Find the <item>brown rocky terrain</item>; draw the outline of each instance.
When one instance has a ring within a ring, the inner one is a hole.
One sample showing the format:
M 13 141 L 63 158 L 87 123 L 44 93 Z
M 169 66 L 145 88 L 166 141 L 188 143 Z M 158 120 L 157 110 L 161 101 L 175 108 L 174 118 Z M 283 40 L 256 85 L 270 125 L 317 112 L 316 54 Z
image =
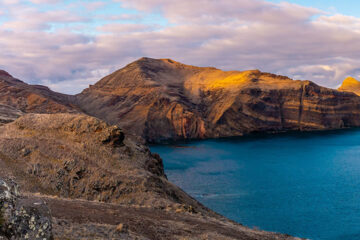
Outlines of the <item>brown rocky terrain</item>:
M 76 96 L 55 93 L 46 87 L 27 84 L 0 70 L 0 239 L 22 239 L 26 237 L 36 239 L 146 239 L 295 239 L 289 236 L 250 229 L 230 221 L 206 208 L 167 180 L 160 156 L 151 153 L 143 143 L 142 139 L 152 142 L 187 139 L 238 136 L 255 132 L 276 132 L 292 130 L 298 131 L 335 129 L 360 126 L 360 97 L 353 93 L 357 84 L 353 79 L 346 80 L 339 91 L 321 87 L 309 81 L 296 81 L 285 77 L 253 70 L 240 72 L 190 66 L 167 59 L 155 59 L 143 58 L 104 78 L 97 83 Z M 20 192 L 14 191 L 15 185 L 20 187 Z
M 8 239 L 15 235 L 15 239 L 25 239 L 21 236 L 36 236 L 32 239 L 71 239 L 265 239 L 295 239 L 289 236 L 249 229 L 226 219 L 206 208 L 168 181 L 165 176 L 161 158 L 157 155 L 151 153 L 147 147 L 129 138 L 116 126 L 112 126 L 96 118 L 78 114 L 26 114 L 15 121 L 4 125 L 0 128 L 0 200 L 2 204 L 0 214 L 0 239 Z M 16 181 L 20 191 L 12 191 L 10 185 L 1 179 L 11 179 L 11 183 Z M 14 225 L 10 219 L 19 219 L 19 224 Z M 16 208 L 25 209 L 24 212 L 15 211 Z
M 16 119 L 24 114 L 23 112 L 13 107 L 6 105 L 0 104 L 0 126 L 6 123 L 12 122 L 12 121 L 16 120 Z
M 360 98 L 351 93 L 343 92 L 318 86 L 310 81 L 296 81 L 285 77 L 253 70 L 249 71 L 230 71 L 226 72 L 213 68 L 203 68 L 186 65 L 167 59 L 158 59 L 142 58 L 102 79 L 97 83 L 76 96 L 78 106 L 88 114 L 103 119 L 112 124 L 117 124 L 132 134 L 142 136 L 149 142 L 203 138 L 210 138 L 238 136 L 254 132 L 276 132 L 292 130 L 316 130 L 335 129 L 360 126 Z
M 352 92 L 360 96 L 360 81 L 359 81 L 352 77 L 349 77 L 345 79 L 342 84 L 338 89 L 340 91 L 348 92 Z
M 79 110 L 76 106 L 72 104 L 73 100 L 73 96 L 57 93 L 52 91 L 47 87 L 39 85 L 30 85 L 23 82 L 13 77 L 8 73 L 0 69 L 0 104 L 3 106 L 8 106 L 21 111 L 25 113 L 50 113 L 73 112 L 78 112 Z M 0 119 L 2 110 L 0 105 Z

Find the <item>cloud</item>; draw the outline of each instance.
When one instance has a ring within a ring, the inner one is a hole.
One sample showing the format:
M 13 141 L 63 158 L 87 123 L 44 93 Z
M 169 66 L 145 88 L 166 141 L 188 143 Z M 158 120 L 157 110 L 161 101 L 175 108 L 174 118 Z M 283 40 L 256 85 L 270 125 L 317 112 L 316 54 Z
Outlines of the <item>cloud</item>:
M 17 4 L 20 3 L 20 0 L 2 0 L 2 4 L 7 5 Z
M 106 75 L 110 74 L 111 72 L 107 69 L 97 69 L 99 70 L 95 70 L 91 71 L 89 76 L 83 75 L 85 76 L 80 76 L 80 78 L 73 79 L 60 81 L 61 82 L 54 82 L 50 79 L 46 79 L 41 82 L 42 85 L 45 85 L 49 87 L 54 91 L 61 92 L 65 92 L 69 94 L 75 94 L 79 93 L 79 89 L 83 89 L 88 88 L 89 84 L 93 84 Z
M 103 7 L 106 5 L 106 2 L 98 1 L 94 2 L 90 2 L 84 3 L 85 8 L 91 11 L 93 11 Z
M 60 0 L 28 0 L 31 2 L 37 4 L 54 4 L 60 2 Z
M 99 31 L 104 32 L 115 34 L 117 33 L 120 34 L 125 34 L 142 32 L 149 31 L 152 29 L 151 26 L 143 24 L 132 24 L 116 23 L 112 23 L 110 24 L 106 24 L 101 26 L 97 28 Z
M 316 24 L 325 26 L 326 27 L 341 28 L 346 29 L 352 31 L 360 32 L 360 19 L 352 16 L 347 16 L 340 14 L 334 14 L 336 15 L 328 16 L 320 16 L 316 22 Z
M 229 0 L 225 1 L 207 0 L 190 1 L 190 0 L 181 1 L 173 0 L 166 1 L 162 0 L 117 0 L 128 7 L 132 7 L 142 11 L 150 12 L 158 9 L 166 18 L 175 23 L 195 23 L 210 24 L 227 22 L 237 20 L 256 22 L 268 21 L 272 23 L 283 23 L 283 20 L 287 20 L 287 23 L 291 23 L 301 21 L 321 12 L 321 11 L 313 8 L 303 7 L 297 5 L 284 2 L 279 4 L 275 4 L 263 1 L 253 0 Z
M 171 58 L 189 64 L 204 66 L 213 66 L 227 70 L 237 70 L 256 69 L 286 75 L 298 79 L 307 79 L 326 86 L 335 87 L 348 75 L 359 76 L 360 72 L 360 19 L 356 17 L 326 13 L 314 8 L 310 8 L 284 2 L 279 4 L 256 0 L 232 0 L 222 1 L 212 0 L 184 1 L 170 0 L 113 0 L 114 3 L 107 2 L 113 9 L 119 8 L 120 14 L 96 12 L 105 5 L 98 1 L 88 6 L 95 11 L 92 14 L 74 10 L 74 5 L 88 4 L 81 1 L 46 11 L 14 1 L 15 6 L 0 7 L 0 11 L 6 11 L 9 17 L 0 27 L 0 67 L 23 79 L 33 83 L 44 83 L 56 90 L 66 92 L 80 92 L 86 85 L 138 58 L 144 56 L 159 58 Z M 56 1 L 32 0 L 38 3 L 48 3 Z M 54 29 L 54 24 L 61 26 Z
M 51 29 L 52 24 L 57 23 L 65 24 L 66 23 L 74 23 L 83 22 L 87 21 L 87 18 L 73 14 L 67 11 L 63 10 L 58 10 L 40 11 L 33 7 L 23 6 L 20 8 L 17 7 L 9 8 L 8 13 L 9 20 L 2 24 L 1 29 L 5 29 L 10 30 L 14 32 L 27 31 L 38 31 L 47 30 Z

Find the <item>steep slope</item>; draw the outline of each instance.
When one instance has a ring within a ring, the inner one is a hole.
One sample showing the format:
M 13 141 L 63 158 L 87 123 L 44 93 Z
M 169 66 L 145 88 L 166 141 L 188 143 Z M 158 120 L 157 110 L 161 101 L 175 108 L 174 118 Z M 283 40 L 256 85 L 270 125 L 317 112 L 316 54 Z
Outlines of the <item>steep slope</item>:
M 84 115 L 74 114 L 27 114 L 13 122 L 0 127 L 0 179 L 11 179 L 20 186 L 21 196 L 16 197 L 28 206 L 43 206 L 50 209 L 54 239 L 245 239 L 249 240 L 262 239 L 295 239 L 288 236 L 249 229 L 226 219 L 208 210 L 177 187 L 166 180 L 161 159 L 157 155 L 151 154 L 148 148 L 130 139 L 116 126 L 111 126 L 98 119 Z
M 226 72 L 213 68 L 202 68 L 182 64 L 169 59 L 158 59 L 142 58 L 111 74 L 76 96 L 78 105 L 87 113 L 105 120 L 113 124 L 118 124 L 130 133 L 143 136 L 147 141 L 152 142 L 187 139 L 238 136 L 253 132 L 262 131 L 276 132 L 290 130 L 318 130 L 360 126 L 360 98 L 352 94 L 321 87 L 309 81 L 295 81 L 286 77 L 262 72 L 255 70 L 241 72 L 237 71 L 230 71 Z
M 7 123 L 11 122 L 15 120 L 19 117 L 23 115 L 23 112 L 13 107 L 6 105 L 0 104 L 0 126 Z
M 10 74 L 0 69 L 0 104 L 5 105 L 23 112 L 26 113 L 46 113 L 75 112 L 79 112 L 75 105 L 72 105 L 73 97 L 68 95 L 57 93 L 52 91 L 48 88 L 44 86 L 36 85 L 30 85 L 12 77 Z
M 352 92 L 360 96 L 360 81 L 359 81 L 352 77 L 349 77 L 345 79 L 342 84 L 338 89 L 339 91 Z

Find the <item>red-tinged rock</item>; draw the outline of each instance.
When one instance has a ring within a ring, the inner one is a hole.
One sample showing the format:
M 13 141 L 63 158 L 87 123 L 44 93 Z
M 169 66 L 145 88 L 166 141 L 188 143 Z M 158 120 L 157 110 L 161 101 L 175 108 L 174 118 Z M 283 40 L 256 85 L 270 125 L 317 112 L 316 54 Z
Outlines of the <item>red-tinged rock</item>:
M 12 77 L 12 76 L 4 71 L 0 71 L 0 104 L 9 106 L 18 110 L 24 113 L 71 113 L 80 112 L 78 108 L 72 103 L 73 96 L 57 93 L 52 91 L 48 88 L 43 86 L 37 85 L 30 85 Z

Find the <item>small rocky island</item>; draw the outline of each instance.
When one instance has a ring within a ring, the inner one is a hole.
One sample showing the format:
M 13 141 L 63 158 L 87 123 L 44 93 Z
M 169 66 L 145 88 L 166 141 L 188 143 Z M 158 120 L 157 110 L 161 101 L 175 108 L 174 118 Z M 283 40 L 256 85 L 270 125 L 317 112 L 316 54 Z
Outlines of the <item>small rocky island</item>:
M 44 86 L 29 85 L 13 77 L 5 71 L 0 71 L 0 239 L 245 239 L 253 240 L 298 239 L 291 236 L 251 229 L 229 220 L 207 208 L 167 180 L 161 157 L 148 149 L 146 143 L 189 139 L 240 136 L 257 132 L 308 131 L 360 127 L 360 97 L 353 93 L 325 88 L 308 81 L 297 81 L 284 77 L 254 70 L 241 72 L 236 71 L 226 72 L 213 68 L 202 68 L 185 65 L 168 59 L 155 59 L 143 58 L 106 77 L 80 94 L 73 96 L 57 93 Z

